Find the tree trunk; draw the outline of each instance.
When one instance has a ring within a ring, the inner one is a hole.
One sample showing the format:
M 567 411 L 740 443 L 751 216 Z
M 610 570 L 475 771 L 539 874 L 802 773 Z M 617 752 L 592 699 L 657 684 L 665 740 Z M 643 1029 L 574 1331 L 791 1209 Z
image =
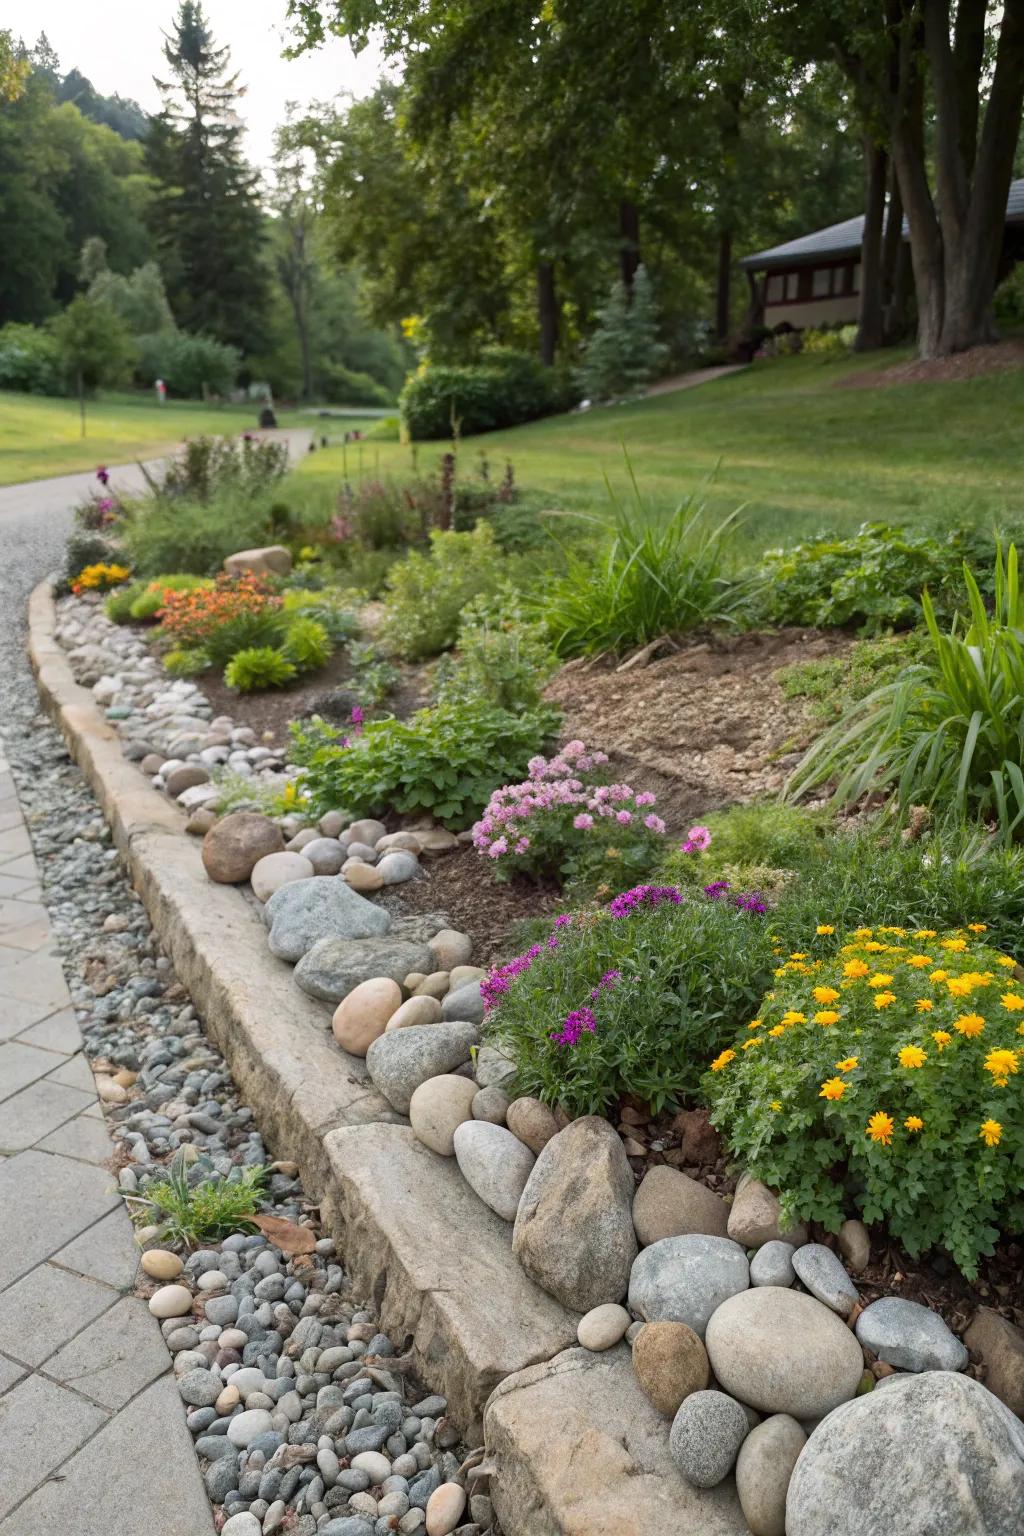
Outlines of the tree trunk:
M 728 338 L 730 327 L 731 277 L 732 253 L 732 229 L 719 230 L 716 289 L 715 331 L 716 339 L 720 342 L 725 342 Z
M 639 212 L 637 206 L 629 198 L 623 198 L 619 205 L 620 258 L 620 276 L 627 293 L 631 295 L 635 275 L 640 262 L 639 229 Z
M 883 235 L 888 158 L 885 148 L 866 135 L 864 146 L 866 174 L 866 204 L 861 253 L 860 292 L 857 335 L 854 348 L 859 351 L 878 350 L 883 344 Z
M 559 313 L 553 262 L 542 261 L 537 264 L 536 275 L 537 304 L 541 361 L 546 366 L 554 366 L 559 337 Z
M 77 390 L 80 414 L 80 436 L 85 439 L 86 433 L 86 415 L 85 396 L 83 372 L 79 369 L 76 376 L 77 382 Z

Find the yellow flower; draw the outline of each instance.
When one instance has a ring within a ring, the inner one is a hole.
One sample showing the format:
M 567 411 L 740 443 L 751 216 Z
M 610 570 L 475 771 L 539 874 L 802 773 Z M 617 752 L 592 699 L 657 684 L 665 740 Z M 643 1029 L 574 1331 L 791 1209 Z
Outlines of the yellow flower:
M 975 1038 L 983 1032 L 985 1025 L 985 1019 L 980 1014 L 965 1014 L 954 1020 L 953 1025 L 954 1029 L 961 1034 L 969 1038 Z
M 964 997 L 969 996 L 973 989 L 972 979 L 966 975 L 954 976 L 946 978 L 946 985 L 950 994 L 956 997 Z
M 961 952 L 967 948 L 967 941 L 962 938 L 954 937 L 952 938 L 944 939 L 940 941 L 940 946 L 950 952 Z
M 868 986 L 872 988 L 887 987 L 892 983 L 894 977 L 890 974 L 882 973 L 876 973 L 868 978 Z
M 948 972 L 941 969 L 935 971 L 930 973 L 929 979 L 937 984 L 947 980 Z
M 997 962 L 999 964 L 1005 968 L 1014 969 L 1017 963 L 1012 957 L 1006 956 L 999 956 Z
M 969 981 L 973 987 L 986 987 L 990 985 L 993 978 L 991 972 L 980 973 L 976 971 L 962 972 L 962 979 Z
M 835 1010 L 819 1010 L 813 1016 L 814 1022 L 827 1027 L 837 1022 L 840 1017 L 840 1013 Z
M 926 940 L 934 938 L 938 935 L 935 930 L 925 929 L 921 929 L 914 932 L 912 936 L 916 939 Z
M 889 947 L 875 940 L 872 940 L 865 943 L 863 947 L 866 952 L 879 953 L 887 952 Z
M 994 1078 L 998 1086 L 1006 1087 L 1009 1076 L 1017 1073 L 1019 1069 L 1015 1051 L 1003 1048 L 990 1050 L 984 1062 L 984 1067 Z
M 904 1126 L 910 1133 L 918 1132 L 923 1129 L 924 1122 L 921 1118 L 915 1115 L 911 1115 L 906 1118 L 904 1122 Z
M 1001 996 L 1000 1000 L 1003 1007 L 1012 1012 L 1024 1009 L 1024 997 L 1011 992 L 1007 992 Z
M 853 931 L 852 937 L 856 939 L 870 939 L 874 933 L 872 927 L 861 927 Z
M 862 959 L 852 959 L 847 961 L 843 968 L 844 975 L 851 978 L 860 978 L 869 974 L 870 968 Z
M 969 930 L 974 933 L 979 934 L 987 931 L 987 925 L 982 923 L 972 923 L 967 925 Z
M 1022 1024 L 1017 1027 L 1017 1031 L 1018 1035 L 1024 1036 L 1024 1024 Z
M 878 1111 L 870 1117 L 865 1132 L 874 1142 L 888 1146 L 891 1142 L 894 1127 L 894 1123 L 891 1116 L 882 1111 Z
M 780 1023 L 780 1024 L 774 1026 L 768 1031 L 768 1035 L 773 1038 L 777 1038 L 784 1034 L 786 1026 Z
M 932 1032 L 932 1038 L 936 1044 L 940 1052 L 952 1041 L 952 1036 L 949 1032 L 940 1029 Z
M 748 1029 L 755 1029 L 760 1028 L 762 1024 L 762 1020 L 758 1018 L 749 1022 L 747 1026 Z
M 785 1012 L 782 1017 L 781 1022 L 783 1026 L 806 1022 L 806 1015 L 802 1012 L 790 1009 Z
M 722 1051 L 711 1064 L 711 1071 L 716 1072 L 723 1070 L 736 1056 L 736 1051 L 729 1049 Z
M 1002 1124 L 991 1118 L 982 1123 L 979 1134 L 984 1141 L 986 1146 L 990 1148 L 999 1144 L 1002 1132 Z
M 934 1004 L 931 999 L 924 998 L 920 998 L 916 1000 L 915 1006 L 918 1012 L 924 1012 L 933 1010 Z
M 819 924 L 816 928 L 816 934 L 819 936 L 825 936 L 834 934 L 835 930 L 833 925 L 823 924 Z
M 828 1004 L 838 1001 L 840 997 L 840 992 L 831 987 L 819 985 L 813 988 L 811 994 L 815 1001 L 822 1004 Z
M 900 1049 L 898 1053 L 899 1064 L 903 1067 L 912 1069 L 922 1067 L 927 1059 L 926 1053 L 917 1045 L 909 1045 Z
M 770 1105 L 771 1110 L 777 1112 L 782 1109 L 781 1101 L 773 1100 Z
M 848 1072 L 853 1070 L 859 1065 L 859 1058 L 853 1055 L 835 1063 L 835 1070 L 842 1072 Z
M 838 1077 L 834 1077 L 822 1084 L 818 1097 L 833 1101 L 841 1099 L 847 1090 L 848 1084 Z
M 896 995 L 888 991 L 876 992 L 873 999 L 876 1009 L 881 1009 L 889 1006 L 896 1001 Z
M 790 954 L 789 959 L 793 961 L 801 961 L 807 959 L 806 952 L 794 952 Z
M 907 957 L 906 965 L 916 968 L 922 968 L 933 963 L 932 958 L 924 954 L 915 954 Z
M 745 1051 L 758 1046 L 762 1043 L 762 1036 L 753 1036 L 742 1042 L 741 1049 Z
M 906 929 L 900 926 L 895 926 L 889 925 L 887 926 L 879 925 L 878 932 L 892 934 L 901 937 L 906 935 Z

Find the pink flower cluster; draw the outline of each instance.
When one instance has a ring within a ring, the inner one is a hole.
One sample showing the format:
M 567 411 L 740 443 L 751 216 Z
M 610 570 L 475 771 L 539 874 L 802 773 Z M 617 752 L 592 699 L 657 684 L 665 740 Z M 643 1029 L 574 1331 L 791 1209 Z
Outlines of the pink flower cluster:
M 552 760 L 536 755 L 528 764 L 528 778 L 521 783 L 494 791 L 483 816 L 473 827 L 473 846 L 493 859 L 527 853 L 531 846 L 530 819 L 561 811 L 573 811 L 572 828 L 584 833 L 610 819 L 620 826 L 641 825 L 656 836 L 665 833 L 665 822 L 651 810 L 657 798 L 650 792 L 635 792 L 629 784 L 588 785 L 584 777 L 608 763 L 608 755 L 600 751 L 588 752 L 582 741 L 571 741 Z

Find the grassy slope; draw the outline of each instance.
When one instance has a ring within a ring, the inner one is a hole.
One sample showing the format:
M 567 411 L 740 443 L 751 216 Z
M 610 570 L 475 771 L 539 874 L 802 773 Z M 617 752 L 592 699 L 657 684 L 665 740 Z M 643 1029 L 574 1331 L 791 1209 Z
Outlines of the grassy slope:
M 666 507 L 714 474 L 706 499 L 723 512 L 746 503 L 750 544 L 762 546 L 827 529 L 852 530 L 863 520 L 886 519 L 946 526 L 953 522 L 1000 520 L 1024 512 L 1020 480 L 1020 423 L 1024 409 L 1024 370 L 1002 372 L 969 381 L 857 389 L 835 388 L 842 376 L 879 367 L 878 357 L 837 361 L 800 357 L 756 364 L 752 369 L 696 388 L 618 407 L 550 419 L 463 442 L 463 472 L 471 474 L 480 450 L 485 451 L 497 476 L 511 457 L 519 486 L 550 498 L 552 506 L 603 508 L 606 504 L 603 473 L 624 493 L 629 486 L 622 456 L 625 444 L 642 491 Z M 365 444 L 363 474 L 373 475 L 379 454 L 380 472 L 409 476 L 412 450 L 396 444 Z M 342 479 L 341 449 L 332 449 L 305 460 L 299 476 Z M 433 469 L 446 444 L 422 444 L 417 452 L 420 472 Z M 360 478 L 352 447 L 346 460 L 350 479 Z
M 214 407 L 188 402 L 170 402 L 162 408 L 149 396 L 116 395 L 87 404 L 87 437 L 81 438 L 77 401 L 0 392 L 0 485 L 89 469 L 101 463 L 114 464 L 157 455 L 186 437 L 210 433 L 239 432 L 256 426 L 258 411 L 254 405 Z

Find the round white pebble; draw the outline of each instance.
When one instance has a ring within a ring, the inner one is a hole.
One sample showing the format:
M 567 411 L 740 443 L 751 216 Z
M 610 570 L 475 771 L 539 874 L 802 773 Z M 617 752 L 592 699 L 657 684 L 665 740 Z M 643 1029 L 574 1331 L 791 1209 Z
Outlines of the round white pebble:
M 205 1292 L 227 1289 L 228 1283 L 227 1277 L 222 1271 L 214 1269 L 201 1274 L 196 1282 L 199 1289 Z
M 269 1431 L 273 1428 L 271 1412 L 264 1409 L 256 1408 L 250 1410 L 246 1410 L 231 1419 L 227 1426 L 227 1437 L 234 1446 L 241 1448 L 246 1447 L 259 1435 Z
M 259 1520 L 246 1510 L 230 1516 L 222 1528 L 221 1536 L 261 1536 L 262 1528 Z
M 154 1249 L 143 1253 L 140 1262 L 143 1272 L 153 1278 L 165 1281 L 172 1281 L 182 1272 L 183 1264 L 179 1256 L 168 1250 Z
M 592 1309 L 583 1316 L 578 1326 L 577 1335 L 579 1344 L 586 1349 L 597 1352 L 610 1348 L 624 1336 L 632 1321 L 631 1316 L 625 1308 L 617 1304 L 603 1304 Z
M 353 1469 L 365 1472 L 371 1478 L 371 1484 L 380 1484 L 391 1474 L 391 1465 L 387 1458 L 380 1453 L 368 1451 L 359 1453 L 353 1457 L 350 1464 Z
M 186 1315 L 192 1309 L 192 1294 L 185 1285 L 171 1284 L 159 1288 L 149 1300 L 149 1311 L 157 1318 L 171 1318 Z
M 426 1507 L 426 1528 L 427 1536 L 449 1536 L 459 1523 L 466 1504 L 466 1492 L 459 1484 L 450 1482 L 441 1485 L 431 1494 Z

